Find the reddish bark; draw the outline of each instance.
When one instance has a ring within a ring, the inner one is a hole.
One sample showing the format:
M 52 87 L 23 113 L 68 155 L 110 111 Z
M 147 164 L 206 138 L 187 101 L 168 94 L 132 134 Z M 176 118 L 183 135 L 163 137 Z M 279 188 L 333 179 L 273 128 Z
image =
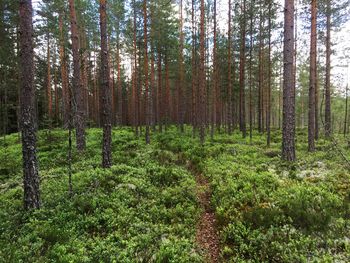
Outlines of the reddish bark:
M 22 137 L 23 171 L 24 197 L 24 209 L 36 209 L 40 208 L 39 176 L 37 159 L 36 154 L 35 114 L 34 102 L 35 100 L 34 77 L 34 59 L 33 36 L 33 25 L 32 20 L 33 12 L 31 0 L 21 0 L 19 3 L 19 56 L 20 81 L 21 85 L 20 94 L 20 117 Z
M 283 127 L 282 134 L 283 132 L 282 149 L 282 159 L 289 161 L 295 161 L 296 157 L 295 152 L 295 95 L 293 77 L 293 65 L 294 43 L 294 0 L 285 0 L 285 4 L 284 33 L 284 44 L 283 59 L 284 63 L 283 84 Z

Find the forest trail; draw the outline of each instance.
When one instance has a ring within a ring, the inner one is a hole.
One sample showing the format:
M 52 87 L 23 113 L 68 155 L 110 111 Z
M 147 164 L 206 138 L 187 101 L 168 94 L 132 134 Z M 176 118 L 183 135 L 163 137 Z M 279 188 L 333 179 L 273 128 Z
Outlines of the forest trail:
M 211 191 L 208 180 L 203 174 L 199 173 L 195 173 L 197 188 L 197 197 L 203 211 L 197 224 L 196 237 L 196 241 L 200 248 L 205 252 L 206 256 L 206 262 L 214 263 L 218 262 L 220 249 L 219 246 L 219 239 L 216 227 L 216 218 L 215 214 L 212 209 L 210 203 L 211 195 Z

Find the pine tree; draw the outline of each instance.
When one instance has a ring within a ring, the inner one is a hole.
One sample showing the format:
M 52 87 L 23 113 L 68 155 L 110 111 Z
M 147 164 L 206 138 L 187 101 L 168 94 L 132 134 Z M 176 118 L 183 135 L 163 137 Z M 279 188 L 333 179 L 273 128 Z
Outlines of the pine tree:
M 285 0 L 284 21 L 284 43 L 283 60 L 284 64 L 283 81 L 283 125 L 282 152 L 282 159 L 289 161 L 295 161 L 296 158 L 295 151 L 295 88 L 293 85 L 293 65 L 294 43 L 294 0 Z
M 310 71 L 309 94 L 309 110 L 308 133 L 308 148 L 309 152 L 315 151 L 315 107 L 317 107 L 315 99 L 316 92 L 316 88 L 317 68 L 316 70 L 317 62 L 317 19 L 317 0 L 311 0 L 311 26 L 310 49 Z
M 19 37 L 20 35 L 20 52 L 19 56 L 20 76 L 21 86 L 20 95 L 21 117 L 22 147 L 23 158 L 24 208 L 27 209 L 36 209 L 40 208 L 39 177 L 36 153 L 36 143 L 34 105 L 35 98 L 34 81 L 34 61 L 33 38 L 33 25 L 32 20 L 33 12 L 31 0 L 21 0 L 19 8 L 20 20 Z
M 74 112 L 74 123 L 76 130 L 76 146 L 79 151 L 83 151 L 86 147 L 85 134 L 85 117 L 83 95 L 82 89 L 81 70 L 80 50 L 79 45 L 79 38 L 75 5 L 75 0 L 69 0 L 70 17 L 71 25 L 71 39 L 72 43 L 73 63 L 73 98 L 72 105 Z
M 107 32 L 107 27 L 106 4 L 106 0 L 100 0 L 100 18 L 101 40 L 101 91 L 100 93 L 102 105 L 102 115 L 103 135 L 102 158 L 102 166 L 105 168 L 109 168 L 112 162 L 111 149 L 111 136 L 112 116 L 111 118 L 112 111 L 112 107 L 111 103 L 112 97 L 111 90 L 109 84 L 110 83 L 109 78 L 110 78 L 109 73 L 108 53 Z

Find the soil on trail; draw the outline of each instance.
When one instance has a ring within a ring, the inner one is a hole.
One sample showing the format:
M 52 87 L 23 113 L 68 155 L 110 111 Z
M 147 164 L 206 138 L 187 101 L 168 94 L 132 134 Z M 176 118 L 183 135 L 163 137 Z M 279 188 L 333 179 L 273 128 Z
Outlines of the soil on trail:
M 199 246 L 205 253 L 205 258 L 206 262 L 213 263 L 219 262 L 219 241 L 218 234 L 216 228 L 216 219 L 215 214 L 212 209 L 210 203 L 211 196 L 211 192 L 208 180 L 201 174 L 196 174 L 197 192 L 197 196 L 203 211 L 197 224 L 196 241 Z

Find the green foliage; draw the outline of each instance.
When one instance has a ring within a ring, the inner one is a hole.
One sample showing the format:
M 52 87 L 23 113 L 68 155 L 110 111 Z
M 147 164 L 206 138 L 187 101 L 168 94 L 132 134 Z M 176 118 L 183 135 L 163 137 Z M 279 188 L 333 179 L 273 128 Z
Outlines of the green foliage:
M 113 130 L 113 152 L 115 165 L 108 169 L 100 168 L 101 130 L 91 129 L 87 133 L 88 148 L 81 156 L 74 152 L 72 167 L 73 171 L 73 185 L 74 195 L 70 197 L 68 191 L 67 164 L 67 132 L 59 130 L 39 132 L 38 153 L 40 166 L 42 209 L 29 213 L 23 212 L 22 203 L 20 144 L 9 144 L 16 141 L 16 136 L 12 135 L 7 138 L 8 144 L 0 153 L 2 171 L 9 171 L 1 175 L 0 202 L 0 262 L 201 262 L 201 257 L 195 246 L 195 226 L 199 212 L 194 190 L 195 182 L 191 174 L 184 169 L 170 162 L 159 160 L 162 152 L 154 145 L 146 146 L 143 142 L 136 140 L 130 129 Z
M 330 154 L 328 142 L 322 139 L 317 144 L 318 151 L 313 154 L 307 154 L 307 135 L 305 130 L 297 129 L 298 140 L 298 157 L 300 161 L 294 164 L 287 163 L 280 161 L 280 147 L 281 133 L 277 131 L 272 133 L 271 148 L 265 149 L 265 135 L 254 133 L 252 143 L 248 141 L 242 141 L 241 134 L 237 133 L 232 136 L 216 134 L 213 141 L 202 146 L 188 134 L 184 136 L 161 135 L 162 148 L 176 152 L 182 151 L 184 156 L 191 161 L 195 168 L 209 177 L 212 190 L 212 198 L 211 202 L 216 212 L 222 245 L 221 254 L 223 262 L 333 262 L 338 259 L 342 263 L 350 260 L 348 232 L 349 228 L 349 175 L 344 164 L 338 156 Z
M 1 166 L 0 193 L 0 258 L 7 262 L 204 262 L 195 244 L 195 230 L 200 211 L 196 198 L 195 181 L 189 170 L 203 173 L 209 180 L 212 193 L 211 205 L 216 213 L 221 243 L 221 255 L 223 262 L 345 262 L 350 260 L 349 232 L 350 228 L 350 179 L 348 171 L 341 158 L 331 150 L 328 140 L 319 139 L 316 153 L 307 154 L 306 130 L 297 130 L 298 142 L 298 162 L 293 164 L 280 161 L 279 157 L 281 132 L 272 132 L 271 148 L 266 148 L 264 135 L 254 133 L 252 142 L 242 140 L 239 132 L 231 136 L 216 133 L 213 140 L 201 146 L 197 138 L 193 138 L 190 130 L 180 135 L 173 126 L 167 132 L 153 135 L 151 146 L 135 138 L 131 128 L 113 129 L 113 167 L 104 169 L 100 168 L 102 131 L 98 129 L 88 129 L 87 134 L 87 150 L 82 154 L 73 153 L 72 163 L 74 196 L 68 194 L 67 161 L 67 132 L 62 130 L 40 131 L 38 138 L 38 154 L 40 165 L 42 205 L 42 210 L 29 213 L 22 211 L 21 148 L 16 134 L 8 136 L 0 153 Z M 340 145 L 346 145 L 343 138 L 339 137 Z M 349 150 L 344 148 L 345 155 L 349 156 Z

